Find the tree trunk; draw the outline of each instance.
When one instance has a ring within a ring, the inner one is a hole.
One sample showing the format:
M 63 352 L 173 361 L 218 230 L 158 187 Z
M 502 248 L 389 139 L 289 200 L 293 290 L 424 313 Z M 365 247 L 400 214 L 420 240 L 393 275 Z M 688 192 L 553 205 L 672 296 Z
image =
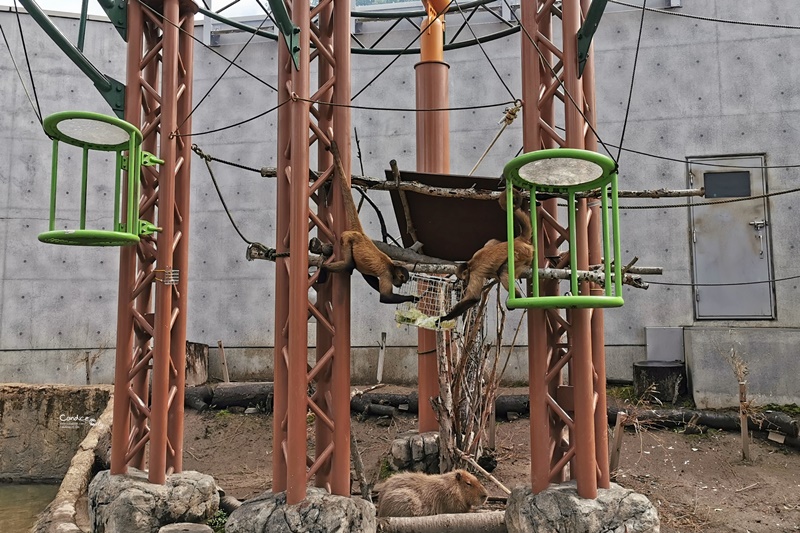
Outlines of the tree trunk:
M 220 383 L 214 389 L 212 403 L 216 408 L 225 408 L 235 406 L 248 407 L 263 406 L 266 412 L 272 412 L 273 388 L 273 382 L 231 382 L 229 383 Z
M 380 533 L 445 533 L 449 532 L 468 533 L 507 533 L 505 521 L 505 512 L 501 511 L 455 514 L 447 514 L 419 517 L 401 517 L 379 518 L 377 530 Z

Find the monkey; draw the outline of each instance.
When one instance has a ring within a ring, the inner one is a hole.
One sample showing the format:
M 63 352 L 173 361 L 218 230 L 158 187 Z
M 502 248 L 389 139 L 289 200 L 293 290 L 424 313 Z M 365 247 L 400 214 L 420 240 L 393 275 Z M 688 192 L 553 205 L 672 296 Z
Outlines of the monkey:
M 447 314 L 440 317 L 439 322 L 455 319 L 479 302 L 486 280 L 498 279 L 505 289 L 510 292 L 510 288 L 514 283 L 514 279 L 509 282 L 508 273 L 508 242 L 492 239 L 476 252 L 468 262 L 459 264 L 455 275 L 465 282 L 466 286 L 462 298 Z M 518 273 L 518 265 L 530 264 L 533 256 L 532 235 L 532 226 L 529 216 L 523 208 L 522 196 L 514 191 L 514 218 L 520 230 L 514 241 L 514 253 L 515 269 Z M 507 209 L 506 194 L 502 194 L 498 200 L 503 210 Z M 522 296 L 514 285 L 515 295 Z
M 334 170 L 338 177 L 344 206 L 346 231 L 341 234 L 340 240 L 343 259 L 321 265 L 318 283 L 327 282 L 328 272 L 346 272 L 352 274 L 354 269 L 359 271 L 370 286 L 380 293 L 380 302 L 390 304 L 418 301 L 418 298 L 412 295 L 402 295 L 394 293 L 393 287 L 400 287 L 410 279 L 410 274 L 405 267 L 394 264 L 390 257 L 378 249 L 369 237 L 364 233 L 352 195 L 349 181 L 343 170 L 339 153 L 335 142 L 331 141 L 330 149 L 334 157 Z

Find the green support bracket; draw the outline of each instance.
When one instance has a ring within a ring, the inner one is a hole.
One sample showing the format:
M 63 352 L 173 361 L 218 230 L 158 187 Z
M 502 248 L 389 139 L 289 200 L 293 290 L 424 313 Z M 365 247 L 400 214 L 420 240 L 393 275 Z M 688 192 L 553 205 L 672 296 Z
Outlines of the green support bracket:
M 125 42 L 127 42 L 127 4 L 128 0 L 98 0 L 98 2 L 105 12 L 114 26 Z
M 111 107 L 118 118 L 124 118 L 124 105 L 125 85 L 118 81 L 101 73 L 83 54 L 79 49 L 73 46 L 70 42 L 52 22 L 34 0 L 20 0 L 20 2 L 34 20 L 54 42 L 93 83 L 102 96 Z
M 608 0 L 593 0 L 583 23 L 577 34 L 578 64 L 578 77 L 582 76 L 583 71 L 587 60 L 592 39 L 596 31 L 606 6 Z
M 293 24 L 288 14 L 283 0 L 267 0 L 272 10 L 278 28 L 281 32 L 287 45 L 296 70 L 299 70 L 299 53 L 300 49 L 299 42 L 299 38 L 300 28 Z

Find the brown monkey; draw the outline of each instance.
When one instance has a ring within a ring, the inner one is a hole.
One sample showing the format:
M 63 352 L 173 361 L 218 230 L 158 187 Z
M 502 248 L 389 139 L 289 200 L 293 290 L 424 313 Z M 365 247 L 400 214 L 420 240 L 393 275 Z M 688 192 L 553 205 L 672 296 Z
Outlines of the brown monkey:
M 469 261 L 458 265 L 456 275 L 467 284 L 461 300 L 445 315 L 440 317 L 440 321 L 451 320 L 461 315 L 480 301 L 482 291 L 487 280 L 497 279 L 508 292 L 515 280 L 508 281 L 508 246 L 507 241 L 498 241 L 493 239 L 489 241 L 473 255 Z M 514 242 L 515 273 L 524 265 L 528 265 L 532 262 L 533 247 L 531 243 L 532 233 L 532 225 L 528 214 L 522 207 L 522 196 L 514 192 L 514 216 L 516 223 L 520 230 Z M 499 201 L 503 209 L 507 209 L 506 201 L 506 194 L 501 194 Z M 515 295 L 520 296 L 515 286 Z
M 395 294 L 392 287 L 399 287 L 410 279 L 409 271 L 404 267 L 394 264 L 390 257 L 378 249 L 369 237 L 365 234 L 359 219 L 350 188 L 350 182 L 343 170 L 337 145 L 332 140 L 330 148 L 334 158 L 334 170 L 338 175 L 346 219 L 346 229 L 340 238 L 343 260 L 322 264 L 317 282 L 324 283 L 327 279 L 327 272 L 351 272 L 355 269 L 359 271 L 370 286 L 380 293 L 380 303 L 395 304 L 417 300 L 416 296 Z

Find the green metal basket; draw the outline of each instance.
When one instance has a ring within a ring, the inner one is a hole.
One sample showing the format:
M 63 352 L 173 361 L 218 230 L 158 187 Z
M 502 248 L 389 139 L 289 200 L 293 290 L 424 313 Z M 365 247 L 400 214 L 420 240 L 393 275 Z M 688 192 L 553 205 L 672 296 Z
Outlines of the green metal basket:
M 141 235 L 150 234 L 159 229 L 148 222 L 138 220 L 138 207 L 141 166 L 164 163 L 141 149 L 142 135 L 136 127 L 118 118 L 91 112 L 75 111 L 65 111 L 50 115 L 43 122 L 44 130 L 53 140 L 49 231 L 40 234 L 37 239 L 46 243 L 66 245 L 97 246 L 124 246 L 138 243 Z M 88 158 L 90 150 L 116 153 L 116 162 L 113 230 L 107 230 L 86 228 L 86 211 L 88 184 Z M 83 149 L 79 228 L 55 230 L 57 198 L 59 141 Z M 123 170 L 127 170 L 127 202 L 122 206 Z
M 583 150 L 562 148 L 541 150 L 520 155 L 505 165 L 504 172 L 509 205 L 513 205 L 513 186 L 529 190 L 531 195 L 531 216 L 534 249 L 532 265 L 531 292 L 527 297 L 517 297 L 514 290 L 510 290 L 507 302 L 507 308 L 599 308 L 618 307 L 623 306 L 620 256 L 619 221 L 617 201 L 618 194 L 616 165 L 613 160 L 599 153 Z M 537 226 L 535 199 L 537 192 L 566 194 L 568 198 L 568 226 L 571 251 L 576 241 L 576 194 L 600 190 L 601 205 L 603 257 L 606 278 L 604 295 L 580 294 L 577 271 L 577 254 L 570 252 L 570 294 L 551 296 L 540 296 L 538 271 L 539 267 L 538 251 L 536 250 Z M 507 215 L 509 280 L 515 280 L 514 249 L 514 218 L 512 210 L 508 208 Z M 613 270 L 613 280 L 608 278 Z M 613 254 L 611 239 L 613 230 Z

